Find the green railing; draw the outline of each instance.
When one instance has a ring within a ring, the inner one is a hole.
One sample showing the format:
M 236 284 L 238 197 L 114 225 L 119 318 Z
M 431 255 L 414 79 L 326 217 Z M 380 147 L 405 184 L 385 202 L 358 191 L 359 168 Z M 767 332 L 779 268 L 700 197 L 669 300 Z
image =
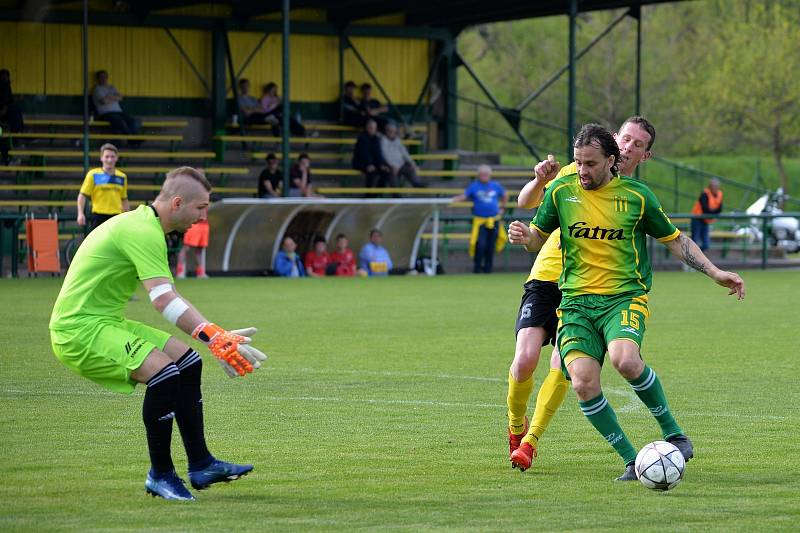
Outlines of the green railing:
M 761 171 L 759 159 L 754 160 L 752 183 L 747 183 L 678 162 L 661 157 L 654 157 L 639 168 L 640 177 L 657 193 L 665 208 L 675 212 L 691 209 L 703 189 L 711 178 L 718 178 L 725 193 L 725 207 L 743 210 L 763 194 L 774 192 L 774 188 L 768 187 Z M 496 124 L 500 113 L 496 107 L 472 98 L 455 93 L 449 93 L 462 104 L 459 116 L 450 118 L 450 124 L 459 129 L 460 148 L 480 152 L 498 152 L 508 159 L 518 159 L 513 164 L 527 167 L 536 163 L 510 128 L 498 130 L 487 126 L 486 117 L 494 117 L 491 123 Z M 520 127 L 528 137 L 528 142 L 541 154 L 553 153 L 560 160 L 571 160 L 571 154 L 567 155 L 565 151 L 531 141 L 542 136 L 552 137 L 552 132 L 561 136 L 566 134 L 566 128 L 534 118 L 518 115 Z M 785 205 L 791 209 L 800 209 L 800 200 L 788 199 Z

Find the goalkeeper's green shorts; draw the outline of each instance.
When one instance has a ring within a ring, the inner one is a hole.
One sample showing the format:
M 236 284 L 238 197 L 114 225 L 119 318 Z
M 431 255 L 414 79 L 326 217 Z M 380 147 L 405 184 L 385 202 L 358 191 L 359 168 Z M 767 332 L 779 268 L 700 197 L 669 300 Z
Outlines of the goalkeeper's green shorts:
M 573 352 L 580 352 L 597 360 L 602 367 L 609 342 L 623 338 L 635 343 L 641 348 L 645 332 L 646 320 L 649 316 L 648 301 L 647 294 L 629 292 L 617 295 L 599 295 L 589 294 L 568 297 L 564 295 L 557 313 L 559 324 L 557 342 L 562 361 L 562 371 L 569 380 L 567 367 L 579 354 Z
M 131 373 L 140 367 L 145 359 L 154 349 L 163 350 L 171 335 L 133 320 L 101 320 L 67 330 L 51 330 L 51 343 L 56 357 L 66 366 L 77 373 L 113 391 L 131 394 L 134 390 L 137 383 L 131 379 Z

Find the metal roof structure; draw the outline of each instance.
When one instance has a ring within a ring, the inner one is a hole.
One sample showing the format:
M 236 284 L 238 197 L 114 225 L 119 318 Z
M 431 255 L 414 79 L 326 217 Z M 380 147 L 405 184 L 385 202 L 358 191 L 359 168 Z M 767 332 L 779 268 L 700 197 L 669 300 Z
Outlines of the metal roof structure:
M 361 20 L 390 15 L 403 15 L 406 27 L 446 28 L 457 33 L 462 29 L 471 25 L 558 15 L 570 15 L 572 0 L 527 1 L 513 0 L 440 0 L 433 2 L 426 0 L 291 0 L 291 10 L 308 9 L 325 12 L 324 22 L 302 23 L 301 26 L 337 26 L 358 25 Z M 282 0 L 215 0 L 211 1 L 183 0 L 166 1 L 152 0 L 96 0 L 88 2 L 91 23 L 116 21 L 119 25 L 131 25 L 185 27 L 206 27 L 223 19 L 227 29 L 245 29 L 262 30 L 264 25 L 278 24 L 282 9 Z M 0 20 L 34 20 L 42 22 L 80 22 L 81 3 L 73 0 L 0 0 Z M 581 0 L 576 3 L 579 12 L 627 8 L 637 9 L 645 5 L 663 3 L 676 0 Z M 215 7 L 220 14 L 213 16 L 182 15 L 170 14 L 169 10 L 195 7 Z M 277 20 L 265 21 L 263 17 L 276 16 Z

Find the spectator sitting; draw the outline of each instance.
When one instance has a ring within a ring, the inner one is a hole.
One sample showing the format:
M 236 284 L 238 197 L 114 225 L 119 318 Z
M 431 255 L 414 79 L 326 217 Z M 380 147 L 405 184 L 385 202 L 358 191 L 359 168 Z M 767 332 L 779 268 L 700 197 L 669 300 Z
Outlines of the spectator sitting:
M 345 234 L 339 234 L 336 238 L 336 250 L 330 254 L 330 261 L 331 265 L 335 266 L 335 276 L 346 276 L 350 277 L 356 275 L 356 267 L 355 256 L 353 252 L 348 246 L 348 240 Z
M 239 95 L 237 98 L 238 107 L 243 118 L 243 124 L 261 124 L 270 123 L 275 124 L 277 120 L 274 116 L 270 118 L 267 114 L 263 112 L 262 106 L 258 100 L 249 94 L 250 86 L 250 81 L 245 78 L 241 78 L 238 83 L 239 89 Z
M 303 264 L 296 252 L 297 245 L 292 237 L 286 235 L 282 242 L 282 247 L 275 258 L 274 265 L 274 270 L 277 275 L 283 277 L 306 277 L 306 272 Z
M 376 187 L 384 187 L 391 175 L 388 166 L 384 160 L 382 155 L 380 138 L 377 132 L 377 124 L 375 120 L 371 118 L 366 121 L 364 132 L 359 134 L 355 145 L 352 163 L 353 168 L 362 172 L 365 177 L 365 187 L 369 188 Z
M 10 71 L 6 69 L 0 69 L 0 125 L 7 129 L 12 133 L 22 132 L 24 128 L 24 124 L 22 112 L 20 107 L 15 101 L 11 85 L 10 75 Z M 11 147 L 11 142 L 9 137 L 4 137 L 0 139 L 0 156 L 2 163 L 6 165 L 10 163 L 9 151 Z
M 376 99 L 372 97 L 372 86 L 368 83 L 363 83 L 360 88 L 361 97 L 359 104 L 363 112 L 368 116 L 376 120 L 379 130 L 383 131 L 388 119 L 381 116 L 389 111 L 388 107 L 383 105 Z
M 258 198 L 268 198 L 279 197 L 281 194 L 281 187 L 283 179 L 283 175 L 279 166 L 279 162 L 274 153 L 269 153 L 266 157 L 266 168 L 260 173 L 258 184 Z
M 310 277 L 324 277 L 327 272 L 327 268 L 330 262 L 325 239 L 322 237 L 317 237 L 314 241 L 314 249 L 307 252 L 305 258 L 304 264 L 307 272 Z
M 360 105 L 355 96 L 356 84 L 352 81 L 345 82 L 344 91 L 342 97 L 342 120 L 343 124 L 359 128 L 363 128 L 369 115 Z
M 109 121 L 113 133 L 132 135 L 140 133 L 140 121 L 124 113 L 121 107 L 120 102 L 123 98 L 116 88 L 108 82 L 109 75 L 106 70 L 101 70 L 96 73 L 96 78 L 97 84 L 92 93 L 93 102 L 98 114 L 98 119 Z M 133 142 L 133 144 L 140 144 L 140 142 Z
M 290 167 L 290 197 L 317 197 L 320 196 L 314 193 L 312 184 L 311 163 L 310 157 L 305 153 L 301 153 L 296 162 Z
M 376 229 L 372 229 L 369 234 L 369 242 L 363 246 L 359 254 L 359 272 L 361 275 L 378 276 L 384 276 L 389 274 L 393 267 L 392 261 L 388 252 L 382 245 L 382 234 L 380 230 Z
M 278 87 L 273 81 L 264 86 L 260 103 L 262 111 L 266 117 L 267 122 L 271 123 L 274 135 L 280 137 L 282 129 L 282 100 L 278 93 Z M 305 127 L 297 120 L 290 116 L 289 120 L 290 132 L 292 135 L 305 136 L 306 132 Z
M 380 138 L 381 151 L 383 160 L 385 161 L 389 169 L 390 174 L 389 181 L 393 187 L 400 183 L 398 178 L 402 176 L 410 182 L 412 186 L 417 188 L 425 186 L 417 177 L 417 166 L 411 157 L 407 149 L 398 136 L 398 129 L 395 123 L 389 121 L 385 128 L 385 135 Z

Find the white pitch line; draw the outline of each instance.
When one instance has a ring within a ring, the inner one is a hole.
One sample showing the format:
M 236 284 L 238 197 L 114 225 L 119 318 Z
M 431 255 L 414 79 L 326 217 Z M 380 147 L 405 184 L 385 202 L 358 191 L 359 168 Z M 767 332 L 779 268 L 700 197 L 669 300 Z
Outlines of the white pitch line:
M 618 408 L 614 408 L 615 411 L 619 413 L 628 413 L 640 410 L 644 407 L 636 394 L 632 390 L 628 389 L 611 387 L 612 388 L 602 389 L 606 392 L 627 398 L 629 401 L 624 405 Z
M 507 408 L 506 404 L 454 402 L 449 402 L 434 400 L 400 400 L 368 398 L 317 397 L 313 396 L 262 396 L 261 399 L 278 402 L 283 401 L 303 401 L 366 404 L 381 405 L 411 405 L 437 407 L 479 408 L 502 409 Z M 2 393 L 6 399 L 14 399 L 23 395 L 46 396 L 99 396 L 118 399 L 121 395 L 99 391 L 81 391 L 77 390 L 69 391 L 27 391 L 16 389 L 4 389 Z M 732 413 L 698 412 L 690 412 L 688 413 L 677 413 L 679 418 L 683 416 L 694 417 L 735 418 L 753 420 L 781 420 L 794 419 L 795 417 L 772 415 Z M 618 412 L 632 412 L 641 408 L 635 404 L 629 403 L 614 410 Z M 628 397 L 621 389 L 611 389 L 606 391 Z M 635 394 L 631 392 L 636 400 Z
M 496 409 L 507 408 L 506 404 L 471 403 L 455 402 L 446 402 L 435 400 L 400 400 L 380 399 L 362 398 L 364 399 L 352 398 L 326 397 L 300 396 L 295 397 L 275 396 L 260 397 L 262 399 L 274 401 L 305 401 L 326 402 L 349 403 L 382 404 L 416 405 L 438 407 L 463 407 L 486 408 Z
M 477 381 L 496 382 L 505 382 L 506 379 L 494 377 L 458 375 L 436 373 L 419 373 L 384 371 L 352 370 L 338 369 L 317 369 L 304 367 L 297 369 L 289 368 L 271 369 L 279 372 L 284 370 L 293 373 L 328 374 L 362 375 L 369 376 L 400 377 L 420 377 L 425 378 L 448 379 Z

